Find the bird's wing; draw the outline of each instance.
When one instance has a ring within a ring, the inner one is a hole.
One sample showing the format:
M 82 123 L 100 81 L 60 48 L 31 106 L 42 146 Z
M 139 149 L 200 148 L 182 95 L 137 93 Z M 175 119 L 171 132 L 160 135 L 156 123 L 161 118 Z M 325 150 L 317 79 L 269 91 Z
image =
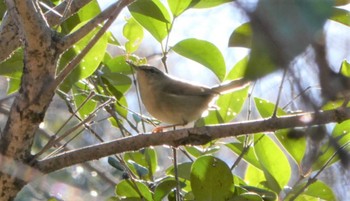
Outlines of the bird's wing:
M 194 96 L 205 96 L 218 94 L 219 93 L 207 87 L 199 85 L 195 85 L 179 80 L 174 80 L 171 82 L 169 82 L 163 85 L 164 92 L 174 95 Z
M 234 80 L 227 83 L 222 84 L 211 88 L 211 90 L 212 90 L 218 93 L 223 93 L 237 90 L 241 89 L 245 87 L 249 84 L 250 84 L 250 81 L 246 79 L 242 78 L 240 79 Z

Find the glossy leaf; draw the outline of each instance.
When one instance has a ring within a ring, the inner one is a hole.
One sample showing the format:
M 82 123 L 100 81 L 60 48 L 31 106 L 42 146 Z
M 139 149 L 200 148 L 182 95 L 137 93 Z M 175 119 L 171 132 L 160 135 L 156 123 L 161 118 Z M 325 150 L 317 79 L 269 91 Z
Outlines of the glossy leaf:
M 9 78 L 7 93 L 7 94 L 11 94 L 17 92 L 20 86 L 21 82 L 21 80 L 16 78 Z
M 224 59 L 219 49 L 213 44 L 207 41 L 193 38 L 189 39 L 186 39 L 179 42 L 172 48 L 175 52 L 183 56 L 199 63 L 203 65 L 209 69 L 217 76 L 220 81 L 224 80 L 226 73 L 226 67 Z
M 102 73 L 101 78 L 104 79 L 108 80 L 109 84 L 110 84 L 118 90 L 121 95 L 119 96 L 114 96 L 118 99 L 120 99 L 122 95 L 130 89 L 132 82 L 130 78 L 126 75 L 122 74 L 124 73 L 112 72 L 108 69 L 110 68 L 104 68 L 103 70 L 102 68 Z M 106 82 L 105 84 L 107 84 Z
M 289 129 L 282 129 L 277 131 L 276 130 L 275 134 L 279 141 L 281 142 L 283 146 L 298 164 L 300 165 L 306 149 L 306 139 L 302 137 L 300 138 L 290 138 L 288 135 Z M 275 104 L 259 98 L 254 98 L 254 101 L 257 109 L 262 118 L 268 118 L 272 116 L 273 112 L 275 109 Z M 287 114 L 287 113 L 280 108 L 278 108 L 277 111 L 277 116 L 283 116 Z
M 228 47 L 240 47 L 251 48 L 252 38 L 252 31 L 250 25 L 250 23 L 245 23 L 241 25 L 234 30 L 229 39 Z
M 232 69 L 228 74 L 225 80 L 233 80 L 244 77 L 244 73 L 245 73 L 248 61 L 248 57 L 244 57 L 244 58 L 237 62 Z
M 313 183 L 301 194 L 295 199 L 296 201 L 313 200 L 337 200 L 337 198 L 331 188 L 321 181 L 319 180 Z M 303 182 L 294 188 L 292 193 L 291 193 L 287 196 L 285 200 L 289 200 L 289 199 L 296 194 L 294 192 L 298 192 L 302 187 L 306 185 L 306 182 Z
M 284 186 L 288 183 L 291 176 L 291 168 L 287 158 L 283 152 L 280 148 L 271 138 L 266 135 L 259 134 L 254 135 L 255 145 L 255 152 L 258 159 L 262 167 L 264 174 L 267 179 L 267 185 L 269 188 L 277 193 L 279 193 Z
M 347 120 L 340 123 L 336 124 L 333 130 L 331 135 L 336 142 L 341 146 L 349 142 L 350 142 L 350 120 Z M 325 143 L 321 148 L 321 153 L 322 153 L 317 159 L 315 163 L 313 164 L 312 169 L 314 170 L 318 170 L 324 166 L 324 165 L 336 151 L 337 149 L 333 144 Z M 331 161 L 330 165 L 338 161 L 339 161 L 339 155 L 338 155 Z M 348 153 L 350 150 L 349 146 L 346 149 Z
M 170 9 L 174 16 L 175 17 L 179 16 L 181 14 L 190 7 L 190 6 L 193 1 L 194 0 L 169 0 L 167 1 Z
M 243 106 L 248 94 L 248 92 L 249 87 L 244 88 L 237 91 L 221 95 L 220 96 L 216 102 L 218 106 L 217 110 L 213 110 L 209 111 L 208 115 L 197 122 L 196 121 L 196 126 L 200 126 L 213 124 L 224 123 L 232 121 L 240 112 L 242 110 Z
M 109 68 L 110 72 L 115 73 L 130 74 L 132 73 L 132 69 L 125 61 L 125 56 L 117 56 L 115 57 L 110 59 L 104 64 Z
M 131 14 L 145 29 L 149 31 L 152 35 L 158 42 L 162 42 L 162 41 L 168 34 L 168 30 L 170 26 L 170 20 L 171 22 L 170 16 L 167 10 L 162 3 L 158 0 L 152 0 L 154 1 L 146 0 L 139 0 L 128 6 L 129 10 Z
M 177 183 L 174 178 L 167 178 L 158 183 L 156 187 L 155 186 L 154 195 L 154 200 L 156 201 L 160 201 L 164 199 L 172 190 L 172 189 L 176 188 Z
M 88 95 L 87 94 L 90 90 L 87 85 L 79 82 L 77 82 L 72 88 L 74 104 L 75 104 L 75 108 L 78 109 L 79 107 L 78 113 L 80 117 L 84 119 L 90 115 L 95 109 L 97 105 L 96 101 L 94 101 L 91 97 L 88 101 L 87 99 Z M 84 91 L 88 91 L 85 93 L 84 92 Z
M 122 165 L 118 160 L 113 157 L 108 157 L 108 164 L 109 164 L 116 169 L 120 171 L 124 171 L 124 167 Z
M 188 153 L 197 158 L 206 154 L 213 154 L 217 152 L 218 150 L 219 152 L 220 147 L 218 146 L 211 146 L 207 148 L 205 148 L 202 146 L 186 146 L 185 148 Z
M 138 151 L 125 153 L 124 158 L 125 161 L 129 161 L 129 160 L 133 161 L 141 166 L 145 167 L 148 171 L 147 175 L 143 175 L 141 176 L 145 179 L 152 180 L 158 164 L 157 161 L 157 156 L 155 150 L 152 148 L 148 148 Z M 137 173 L 137 170 L 134 165 L 128 165 L 131 170 L 136 173 Z
M 128 54 L 132 53 L 137 50 L 142 41 L 143 37 L 143 30 L 142 26 L 137 23 L 134 18 L 129 18 L 131 19 L 128 19 L 126 24 L 124 25 L 123 30 L 123 34 L 128 40 L 125 44 L 125 48 Z
M 277 194 L 271 191 L 266 190 L 261 188 L 256 188 L 258 187 L 243 185 L 245 186 L 241 186 L 243 187 L 250 192 L 252 192 L 259 195 L 264 201 L 275 201 L 277 198 Z
M 190 180 L 190 176 L 191 168 L 193 163 L 191 162 L 185 162 L 177 165 L 178 173 L 178 177 L 181 178 L 188 180 Z M 167 175 L 170 175 L 174 176 L 174 167 L 172 166 L 166 170 Z
M 23 67 L 23 50 L 22 48 L 18 48 L 11 56 L 11 57 L 6 60 L 2 62 L 0 62 L 0 75 L 1 75 L 12 78 L 20 79 L 22 75 Z
M 350 63 L 349 63 L 345 60 L 344 60 L 341 65 L 341 72 L 344 76 L 349 77 L 350 77 Z
M 262 118 L 267 118 L 271 117 L 275 109 L 275 104 L 270 102 L 266 100 L 255 97 L 254 100 L 256 106 L 258 111 Z M 282 109 L 278 107 L 277 110 L 277 116 L 281 116 L 286 115 L 286 112 L 282 110 Z
M 339 8 L 333 8 L 333 12 L 331 17 L 329 18 L 332 20 L 347 26 L 350 26 L 350 12 L 347 10 Z
M 254 146 L 251 146 L 245 154 L 243 155 L 243 159 L 248 163 L 256 167 L 257 168 L 261 169 L 261 166 L 256 155 L 254 150 Z M 240 155 L 243 151 L 244 150 L 243 143 L 239 142 L 234 142 L 232 143 L 228 143 L 224 145 L 228 147 L 228 148 L 238 155 Z
M 140 182 L 136 181 L 132 182 L 129 180 L 122 180 L 116 187 L 116 195 L 120 196 L 121 197 L 126 197 L 130 199 L 135 198 L 133 199 L 139 198 L 141 199 L 142 198 L 147 201 L 151 201 L 153 200 L 151 191 L 150 191 L 146 185 Z M 137 188 L 137 190 L 135 186 L 133 185 L 136 184 Z M 139 193 L 140 191 L 141 195 Z
M 89 51 L 74 70 L 73 70 L 60 86 L 61 90 L 65 91 L 65 92 L 69 90 L 73 84 L 80 80 L 88 77 L 93 74 L 98 67 L 104 57 L 107 46 L 108 37 L 105 33 L 100 39 Z M 60 62 L 59 72 L 78 54 L 83 50 L 90 41 L 92 37 L 96 34 L 99 28 L 97 28 L 82 39 L 66 52 L 62 55 Z M 81 27 L 86 23 L 81 23 L 77 28 Z
M 265 176 L 263 171 L 261 169 L 257 168 L 254 166 L 249 164 L 245 172 L 244 181 L 250 185 L 251 186 L 259 187 L 263 188 L 267 188 L 266 185 L 266 180 L 267 180 Z
M 225 200 L 232 196 L 231 188 L 233 185 L 233 177 L 230 169 L 226 163 L 217 158 L 210 156 L 204 156 L 197 159 L 193 164 L 191 170 L 191 184 L 192 190 L 196 200 Z
M 264 201 L 264 199 L 262 197 L 255 193 L 247 192 L 249 193 L 243 193 L 239 195 L 234 197 L 234 201 Z
M 233 0 L 197 0 L 199 1 L 195 1 L 194 6 L 194 8 L 209 8 L 221 5 L 222 4 L 230 2 L 233 2 Z
M 98 4 L 97 0 L 92 0 L 91 2 L 87 4 L 78 11 L 77 13 L 70 17 L 66 20 L 64 22 L 61 26 L 62 30 L 62 33 L 67 34 L 65 33 L 69 33 L 73 30 L 80 26 L 79 24 L 90 20 L 101 12 L 101 10 Z

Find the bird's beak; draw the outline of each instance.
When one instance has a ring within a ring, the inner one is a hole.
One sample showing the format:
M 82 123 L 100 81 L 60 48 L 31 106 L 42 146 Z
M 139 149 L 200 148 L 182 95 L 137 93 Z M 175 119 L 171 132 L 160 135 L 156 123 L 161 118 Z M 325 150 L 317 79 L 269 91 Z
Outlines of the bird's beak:
M 130 65 L 134 70 L 138 71 L 139 69 L 140 68 L 131 61 L 130 60 L 126 60 L 126 63 Z

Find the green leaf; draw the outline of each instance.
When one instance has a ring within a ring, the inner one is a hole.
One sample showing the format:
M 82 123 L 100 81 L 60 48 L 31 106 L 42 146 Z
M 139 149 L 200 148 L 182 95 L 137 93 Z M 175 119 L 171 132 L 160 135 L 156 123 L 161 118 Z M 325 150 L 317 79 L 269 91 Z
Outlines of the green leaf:
M 101 11 L 99 4 L 97 0 L 93 0 L 81 9 L 77 13 L 79 17 L 81 22 L 85 21 L 90 20 L 100 13 Z
M 243 159 L 248 163 L 254 166 L 259 169 L 261 169 L 261 166 L 255 153 L 254 148 L 252 145 L 248 150 L 243 156 Z M 234 142 L 232 143 L 228 143 L 224 145 L 228 147 L 228 148 L 238 155 L 240 155 L 244 149 L 243 144 L 244 143 L 238 142 Z
M 206 154 L 212 154 L 217 152 L 218 150 L 219 152 L 220 147 L 218 146 L 211 146 L 206 148 L 202 146 L 186 146 L 185 148 L 188 153 L 197 158 Z
M 130 18 L 124 26 L 123 30 L 123 34 L 128 40 L 125 44 L 125 48 L 128 54 L 132 53 L 137 50 L 142 41 L 144 35 L 143 34 L 143 29 L 141 25 L 137 23 L 135 19 L 134 18 Z
M 189 39 L 186 39 L 179 42 L 172 48 L 175 52 L 185 57 L 195 61 L 203 65 L 209 69 L 218 77 L 220 81 L 224 80 L 226 73 L 226 67 L 224 59 L 219 49 L 213 44 L 207 41 L 193 38 Z
M 205 117 L 196 122 L 196 126 L 200 126 L 212 124 L 224 123 L 232 121 L 240 112 L 242 109 L 245 101 L 248 95 L 248 91 L 249 87 L 248 86 L 244 88 L 236 91 L 221 95 L 220 96 L 216 102 L 219 108 L 216 110 L 209 111 L 209 114 Z
M 14 78 L 10 78 L 8 82 L 8 85 L 7 94 L 11 94 L 17 91 L 18 91 L 19 87 L 20 89 L 21 80 L 19 79 Z
M 279 141 L 292 157 L 296 162 L 299 166 L 300 165 L 304 156 L 306 149 L 306 138 L 302 137 L 297 138 L 293 138 L 289 137 L 289 133 L 290 129 L 282 129 L 277 131 L 276 130 L 275 134 Z
M 304 138 L 292 138 L 288 137 L 289 129 L 282 129 L 275 132 L 276 136 L 283 146 L 298 164 L 300 165 L 306 149 L 306 139 Z M 255 104 L 259 113 L 263 118 L 267 118 L 271 117 L 275 108 L 275 104 L 259 98 L 254 98 Z M 277 116 L 283 116 L 287 114 L 287 113 L 280 108 L 278 106 L 277 112 Z
M 232 196 L 231 188 L 233 185 L 233 177 L 230 169 L 226 163 L 217 158 L 210 156 L 204 156 L 197 159 L 193 164 L 191 170 L 191 184 L 192 190 L 196 200 L 200 201 L 203 200 L 225 200 Z
M 149 172 L 147 168 L 139 164 L 132 160 L 128 160 L 127 163 L 131 165 L 132 165 L 132 166 L 136 172 L 137 174 L 140 178 L 144 178 Z
M 116 157 L 108 157 L 108 164 L 109 164 L 116 169 L 123 172 L 124 171 L 124 167 L 122 165 L 119 161 L 114 158 Z
M 222 4 L 230 2 L 232 2 L 235 0 L 199 0 L 194 2 L 198 2 L 199 3 L 194 3 L 194 8 L 209 8 L 221 5 Z
M 350 141 L 350 120 L 347 120 L 340 123 L 336 124 L 333 130 L 331 135 L 338 144 L 340 146 L 344 145 Z M 323 167 L 325 163 L 329 160 L 331 156 L 335 153 L 336 149 L 333 144 L 327 143 L 321 147 L 321 153 L 322 153 L 317 159 L 315 163 L 313 164 L 312 169 L 314 170 L 318 170 Z M 329 165 L 330 165 L 338 161 L 339 161 L 339 156 L 335 156 L 332 160 Z M 347 148 L 346 146 L 346 151 L 349 152 L 350 150 L 349 145 Z
M 101 78 L 107 80 L 111 86 L 116 87 L 114 88 L 120 92 L 121 94 L 120 96 L 116 96 L 116 94 L 112 94 L 118 99 L 120 99 L 123 95 L 126 92 L 130 89 L 132 82 L 130 78 L 122 73 L 115 72 L 111 72 L 109 68 L 103 68 Z M 106 82 L 105 84 L 107 84 Z
M 344 60 L 341 65 L 341 72 L 344 76 L 349 77 L 350 77 L 350 64 L 345 60 Z
M 121 197 L 125 197 L 129 199 L 136 198 L 143 198 L 144 200 L 151 201 L 153 200 L 151 191 L 150 191 L 146 185 L 140 182 L 136 181 L 132 182 L 129 180 L 122 180 L 116 187 L 116 195 L 120 196 Z M 134 186 L 136 183 L 137 188 Z M 141 195 L 138 193 L 139 191 L 141 194 Z
M 105 33 L 99 40 L 89 51 L 74 70 L 73 70 L 60 86 L 61 90 L 67 92 L 71 87 L 75 83 L 80 80 L 88 77 L 93 74 L 100 64 L 104 57 L 107 46 L 108 37 Z M 82 51 L 94 36 L 100 28 L 97 28 L 82 39 L 66 52 L 63 55 L 60 60 L 60 65 L 58 70 L 59 72 L 77 55 Z M 77 29 L 84 25 L 87 22 L 85 22 L 76 27 Z
M 190 180 L 190 176 L 191 168 L 193 163 L 191 162 L 183 162 L 185 163 L 178 164 L 177 167 L 178 173 L 178 177 L 181 178 L 188 180 Z M 170 167 L 166 170 L 166 174 L 168 175 L 172 175 L 172 176 L 176 175 L 174 173 L 174 167 L 172 166 Z
M 236 201 L 264 201 L 264 199 L 262 197 L 255 193 L 249 192 L 247 193 L 243 193 L 237 196 L 235 196 L 233 200 Z
M 179 16 L 181 14 L 185 11 L 190 7 L 193 0 L 169 0 L 167 1 L 170 9 L 174 16 L 175 17 Z
M 337 198 L 331 188 L 321 181 L 319 180 L 310 185 L 306 190 L 295 199 L 295 201 L 314 200 L 337 200 Z M 288 194 L 288 195 L 285 199 L 285 200 L 289 200 L 292 196 L 294 196 L 296 192 L 298 192 L 301 188 L 305 186 L 307 182 L 303 182 L 295 187 L 292 192 L 293 193 Z
M 226 80 L 233 80 L 244 77 L 244 73 L 245 73 L 248 61 L 248 57 L 244 57 L 244 58 L 237 62 L 228 74 L 225 79 Z
M 255 97 L 254 100 L 256 106 L 258 111 L 262 118 L 267 118 L 271 117 L 275 108 L 275 104 L 270 102 L 266 100 Z M 278 107 L 277 110 L 277 116 L 282 116 L 286 115 L 286 112 L 282 110 L 282 109 Z
M 90 99 L 86 101 L 88 94 L 91 90 L 92 89 L 89 89 L 88 85 L 80 82 L 77 82 L 72 88 L 74 104 L 76 109 L 80 108 L 78 111 L 79 116 L 84 119 L 90 115 L 95 109 L 97 105 L 96 101 L 94 101 L 91 97 Z
M 154 193 L 154 200 L 156 201 L 160 201 L 164 199 L 172 190 L 173 189 L 176 187 L 177 183 L 174 178 L 167 178 L 159 182 L 155 188 Z
M 23 66 L 23 50 L 22 48 L 18 48 L 11 56 L 11 57 L 6 60 L 2 62 L 0 62 L 0 75 L 3 75 L 12 78 L 20 79 L 22 76 Z
M 7 6 L 6 6 L 4 1 L 0 1 L 0 20 L 2 20 L 6 11 L 7 11 Z
M 87 4 L 77 12 L 77 13 L 70 17 L 66 20 L 64 22 L 61 26 L 62 28 L 62 33 L 65 34 L 69 33 L 70 32 L 80 26 L 79 24 L 80 24 L 83 22 L 90 21 L 90 20 L 101 12 L 101 10 L 98 4 L 97 0 L 92 0 L 91 2 Z
M 266 178 L 263 171 L 260 169 L 250 164 L 249 164 L 247 168 L 246 168 L 244 180 L 247 183 L 252 186 L 264 188 L 268 188 L 266 186 Z
M 162 3 L 158 0 L 152 0 L 154 1 L 146 0 L 139 0 L 135 2 L 128 6 L 128 8 L 131 14 L 145 29 L 149 31 L 158 42 L 162 42 L 162 41 L 168 34 L 168 30 L 170 26 L 170 20 L 171 22 L 170 16 L 167 10 Z
M 335 6 L 341 6 L 346 5 L 350 3 L 349 0 L 334 0 L 335 4 Z
M 241 186 L 243 187 L 251 193 L 252 192 L 259 195 L 259 196 L 263 198 L 264 201 L 273 201 L 277 200 L 277 196 L 276 193 L 260 188 L 256 188 L 258 187 L 243 185 L 245 186 Z
M 228 47 L 240 47 L 251 48 L 252 38 L 252 31 L 250 25 L 250 23 L 245 23 L 241 25 L 234 30 L 229 39 Z
M 303 52 L 308 45 L 315 40 L 315 36 L 322 31 L 325 22 L 332 12 L 333 7 L 333 2 L 329 0 L 308 1 L 300 0 L 290 1 L 289 3 L 281 2 L 277 2 L 273 0 L 266 0 L 264 1 L 259 1 L 253 14 L 250 22 L 253 32 L 251 53 L 245 77 L 253 79 L 259 78 L 280 68 L 285 67 L 298 55 Z
M 266 135 L 259 134 L 254 135 L 255 145 L 255 152 L 264 172 L 264 174 L 267 179 L 267 185 L 269 188 L 277 193 L 279 193 L 285 185 L 287 185 L 291 176 L 291 169 L 290 165 L 286 156 L 276 143 L 272 139 Z
M 111 73 L 112 72 L 115 73 L 130 74 L 132 73 L 132 69 L 131 68 L 125 61 L 125 56 L 118 56 L 108 60 L 105 64 L 109 69 Z
M 347 26 L 350 26 L 350 12 L 347 10 L 339 8 L 333 8 L 333 12 L 331 17 L 329 18 L 332 20 Z
M 151 180 L 153 180 L 153 176 L 156 171 L 157 167 L 157 156 L 155 151 L 154 148 L 148 148 L 138 151 L 125 153 L 124 158 L 125 161 L 129 161 L 129 160 L 133 161 L 141 166 L 145 167 L 148 171 L 147 175 L 142 175 L 144 179 Z M 131 170 L 135 173 L 137 173 L 137 169 L 133 166 L 135 165 L 128 165 L 130 169 Z

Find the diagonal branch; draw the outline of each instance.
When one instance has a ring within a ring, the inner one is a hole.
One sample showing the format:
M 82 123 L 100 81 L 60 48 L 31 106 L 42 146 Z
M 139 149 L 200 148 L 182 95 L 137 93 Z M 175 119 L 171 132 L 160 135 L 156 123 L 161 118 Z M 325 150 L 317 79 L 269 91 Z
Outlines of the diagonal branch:
M 79 29 L 76 31 L 66 36 L 62 39 L 62 46 L 60 47 L 62 50 L 66 50 L 72 46 L 93 30 L 107 19 L 109 20 L 106 23 L 103 27 L 107 27 L 107 29 L 110 25 L 109 23 L 114 21 L 114 20 L 125 6 L 126 6 L 133 2 L 135 0 L 121 0 L 123 1 L 118 1 L 115 3 L 111 5 L 106 9 Z
M 142 148 L 151 146 L 168 145 L 176 147 L 178 146 L 191 144 L 193 145 L 204 144 L 212 140 L 222 138 L 262 132 L 271 132 L 280 129 L 306 126 L 324 124 L 335 122 L 340 122 L 350 118 L 350 108 L 342 108 L 334 110 L 324 111 L 313 113 L 306 113 L 295 115 L 289 115 L 278 118 L 274 118 L 241 122 L 204 127 L 183 129 L 148 135 L 144 134 L 115 140 L 74 150 L 66 152 L 38 162 L 35 166 L 36 168 L 45 173 L 52 172 L 76 164 L 123 152 L 137 150 Z
M 117 2 L 117 6 L 113 7 L 113 12 L 111 12 L 109 17 L 107 21 L 104 25 L 97 33 L 82 51 L 67 64 L 67 65 L 60 73 L 56 78 L 54 82 L 46 89 L 47 92 L 54 91 L 62 82 L 74 69 L 83 58 L 89 51 L 98 41 L 100 39 L 120 13 L 122 9 L 134 1 L 135 0 L 123 0 Z M 65 45 L 61 46 L 61 51 L 65 50 Z M 63 42 L 64 43 L 68 41 Z

